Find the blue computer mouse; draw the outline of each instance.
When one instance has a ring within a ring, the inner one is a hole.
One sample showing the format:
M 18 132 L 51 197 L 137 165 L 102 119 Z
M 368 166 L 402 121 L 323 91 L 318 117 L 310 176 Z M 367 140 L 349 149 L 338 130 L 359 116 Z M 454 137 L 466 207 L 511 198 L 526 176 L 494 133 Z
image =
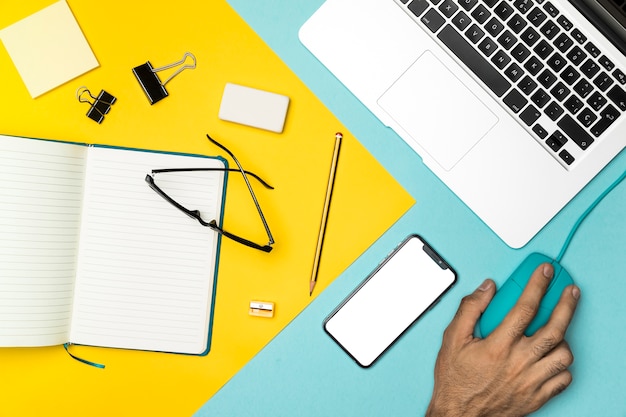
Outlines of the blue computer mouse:
M 560 264 L 546 256 L 538 253 L 532 253 L 524 260 L 497 292 L 489 305 L 479 320 L 478 331 L 480 337 L 487 337 L 501 322 L 517 301 L 535 269 L 542 263 L 551 263 L 554 268 L 554 275 L 541 302 L 536 316 L 525 331 L 525 336 L 531 336 L 548 321 L 561 296 L 564 289 L 569 285 L 573 284 L 573 280 L 569 274 Z

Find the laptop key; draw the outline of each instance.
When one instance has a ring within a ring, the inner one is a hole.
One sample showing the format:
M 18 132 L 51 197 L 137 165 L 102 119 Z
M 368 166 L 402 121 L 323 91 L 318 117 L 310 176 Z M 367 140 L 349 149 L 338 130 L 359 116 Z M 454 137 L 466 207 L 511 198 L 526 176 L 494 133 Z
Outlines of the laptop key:
M 556 47 L 560 51 L 564 53 L 572 46 L 573 46 L 573 42 L 571 38 L 568 37 L 565 33 L 561 33 L 553 42 Z
M 552 73 L 549 69 L 544 69 L 537 79 L 545 88 L 548 88 L 552 86 L 557 80 L 557 76 Z
M 437 36 L 454 54 L 458 58 L 497 96 L 500 97 L 510 88 L 511 84 L 467 41 L 449 24 L 446 24 Z
M 611 60 L 607 57 L 604 55 L 600 57 L 598 61 L 607 71 L 611 71 L 615 66 Z
M 548 93 L 542 89 L 538 89 L 531 97 L 531 99 L 539 108 L 543 108 L 550 101 L 550 97 Z
M 574 90 L 580 97 L 585 98 L 592 92 L 594 88 L 589 82 L 584 79 L 582 79 L 574 86 Z
M 530 55 L 531 53 L 522 43 L 518 43 L 513 49 L 510 54 L 520 63 L 524 62 Z
M 592 126 L 591 131 L 592 134 L 597 137 L 604 133 L 604 131 L 608 129 L 619 116 L 619 112 L 616 108 L 609 104 L 600 113 L 600 120 L 597 121 L 595 125 Z
M 409 4 L 408 9 L 417 17 L 418 17 L 428 9 L 429 5 L 427 1 L 425 0 L 414 0 Z
M 541 115 L 541 113 L 537 108 L 532 105 L 528 105 L 520 115 L 520 119 L 528 126 L 530 126 L 535 122 L 538 120 Z
M 488 10 L 484 5 L 480 4 L 473 10 L 471 14 L 478 23 L 483 24 L 487 21 L 491 14 Z
M 525 19 L 521 16 L 517 14 L 515 14 L 507 23 L 507 24 L 512 31 L 518 34 L 519 34 L 524 27 L 526 27 L 527 23 Z
M 458 29 L 462 31 L 466 29 L 469 24 L 471 23 L 471 19 L 462 11 L 459 11 L 452 20 L 452 22 Z
M 516 0 L 514 3 L 514 7 L 523 14 L 527 13 L 531 8 L 533 6 L 533 2 L 530 0 Z
M 536 124 L 532 129 L 541 139 L 545 139 L 548 133 L 544 127 L 539 124 Z
M 587 102 L 591 108 L 595 110 L 595 111 L 599 111 L 607 102 L 607 99 L 603 97 L 600 93 L 596 92 L 595 92 L 588 98 Z
M 582 45 L 583 44 L 586 42 L 587 38 L 579 29 L 575 28 L 576 29 L 573 29 L 571 33 L 573 38 L 580 44 Z
M 573 65 L 580 65 L 586 57 L 586 55 L 580 47 L 576 46 L 567 54 L 567 57 Z
M 602 91 L 606 91 L 613 83 L 613 81 L 607 73 L 603 72 L 602 71 L 593 81 L 593 83 Z
M 597 116 L 588 108 L 584 108 L 577 117 L 577 119 L 583 126 L 588 128 L 597 118 Z
M 562 15 L 557 18 L 557 21 L 565 31 L 569 31 L 573 28 L 573 24 L 564 16 Z
M 494 13 L 503 20 L 507 20 L 511 15 L 514 11 L 512 7 L 504 1 L 501 1 L 499 5 L 494 9 Z
M 619 116 L 620 114 L 618 110 L 609 103 L 600 113 L 600 119 L 591 129 L 592 134 L 597 137 L 606 131 Z
M 489 57 L 496 51 L 498 47 L 496 43 L 488 37 L 485 37 L 481 42 L 478 47 L 487 57 Z
M 533 26 L 538 27 L 546 20 L 547 16 L 546 14 L 537 7 L 536 7 L 531 10 L 531 11 L 527 16 L 528 19 Z
M 573 141 L 583 150 L 585 150 L 595 141 L 580 125 L 577 121 L 573 119 L 570 115 L 567 114 L 558 121 L 557 126 Z
M 575 82 L 580 78 L 580 74 L 570 65 L 568 65 L 566 69 L 561 73 L 561 77 L 568 85 L 572 85 Z
M 511 60 L 511 59 L 504 51 L 500 50 L 491 58 L 491 60 L 496 66 L 498 68 L 502 70 Z
M 601 53 L 600 51 L 593 43 L 589 42 L 583 47 L 595 58 L 597 58 Z
M 482 39 L 485 34 L 480 28 L 480 27 L 475 24 L 472 24 L 469 29 L 465 32 L 465 34 L 470 41 L 475 44 Z
M 430 9 L 422 16 L 421 20 L 424 24 L 431 32 L 436 33 L 445 22 L 445 19 L 434 9 Z
M 537 55 L 542 59 L 546 59 L 554 49 L 551 45 L 544 40 L 542 40 L 535 46 L 534 50 Z
M 554 71 L 558 73 L 559 72 L 564 68 L 566 64 L 566 60 L 558 53 L 554 53 L 547 62 L 547 63 Z
M 517 41 L 516 37 L 508 30 L 505 30 L 502 34 L 498 39 L 498 41 L 503 48 L 507 50 L 509 50 Z
M 531 78 L 527 75 L 521 80 L 518 84 L 519 89 L 526 95 L 530 95 L 537 87 L 538 86 L 536 82 Z
M 457 10 L 458 10 L 458 6 L 453 2 L 450 0 L 446 0 L 439 6 L 439 10 L 448 18 L 452 17 Z
M 524 72 L 516 63 L 512 63 L 505 71 L 505 74 L 511 81 L 516 82 L 523 76 Z
M 477 3 L 477 0 L 459 0 L 458 2 L 466 11 L 470 11 Z
M 556 102 L 552 101 L 544 110 L 544 112 L 551 120 L 556 121 L 564 112 L 563 108 L 559 106 Z
M 626 111 L 626 92 L 620 87 L 616 85 L 607 93 L 607 97 L 620 109 L 623 111 Z
M 555 152 L 561 149 L 563 145 L 567 144 L 567 139 L 561 132 L 557 130 L 546 140 L 546 144 Z
M 559 10 L 550 2 L 547 2 L 543 7 L 550 16 L 555 17 L 559 14 Z
M 613 74 L 614 77 L 619 83 L 623 85 L 626 84 L 626 74 L 624 74 L 624 72 L 619 69 L 616 69 Z
M 539 35 L 532 27 L 528 27 L 520 37 L 524 42 L 524 43 L 530 47 L 532 47 L 539 39 Z
M 514 88 L 504 97 L 503 101 L 513 112 L 517 113 L 529 102 L 518 90 Z
M 559 156 L 567 165 L 571 165 L 574 161 L 575 160 L 574 158 L 567 150 L 563 149 L 559 154 Z
M 590 59 L 587 59 L 582 65 L 580 68 L 582 72 L 587 78 L 591 79 L 600 70 L 600 67 L 594 62 Z
M 543 64 L 541 62 L 537 57 L 531 56 L 531 57 L 524 65 L 524 66 L 528 71 L 531 75 L 537 75 L 542 68 L 543 68 Z
M 555 23 L 551 21 L 547 21 L 540 29 L 540 30 L 547 38 L 551 40 L 557 35 L 560 30 L 559 28 Z
M 570 93 L 570 91 L 562 82 L 558 82 L 550 91 L 553 96 L 559 101 L 563 101 Z
M 576 114 L 584 105 L 584 104 L 579 98 L 572 94 L 564 103 L 565 108 L 573 114 Z
M 504 25 L 498 20 L 496 18 L 492 18 L 485 26 L 486 31 L 492 36 L 495 37 L 504 29 Z

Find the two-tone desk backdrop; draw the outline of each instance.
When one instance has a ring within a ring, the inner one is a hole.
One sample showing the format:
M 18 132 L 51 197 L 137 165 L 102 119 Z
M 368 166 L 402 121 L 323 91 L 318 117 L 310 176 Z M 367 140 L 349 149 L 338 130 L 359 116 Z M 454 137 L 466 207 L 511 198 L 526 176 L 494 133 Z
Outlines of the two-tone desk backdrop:
M 432 388 L 432 371 L 442 332 L 457 308 L 459 299 L 490 276 L 500 284 L 529 252 L 555 253 L 580 213 L 626 168 L 626 156 L 620 155 L 524 248 L 515 251 L 505 245 L 422 165 L 418 156 L 381 124 L 298 43 L 297 29 L 323 1 L 241 0 L 138 5 L 116 1 L 103 4 L 67 0 L 70 7 L 97 60 L 98 67 L 33 100 L 5 49 L 0 49 L 0 134 L 190 153 L 227 156 L 205 143 L 208 132 L 229 147 L 247 169 L 260 175 L 276 189 L 254 188 L 277 242 L 269 255 L 223 240 L 217 282 L 211 349 L 204 357 L 72 345 L 72 353 L 107 366 L 100 370 L 71 359 L 61 346 L 0 349 L 0 361 L 3 371 L 0 415 L 104 415 L 231 416 L 254 415 L 298 416 L 341 415 L 345 416 L 418 415 L 425 411 Z M 626 191 L 619 186 L 584 223 L 563 262 L 582 289 L 582 299 L 568 337 L 576 358 L 573 385 L 537 415 L 593 415 L 622 416 L 625 412 L 623 370 L 625 272 Z M 371 369 L 360 369 L 324 334 L 321 324 L 324 318 L 404 236 L 419 232 L 449 261 L 459 274 L 457 285 Z M 286 95 L 290 100 L 284 132 L 275 133 L 222 121 L 217 116 L 224 85 L 229 82 Z M 197 68 L 180 73 L 167 86 L 169 96 L 151 107 L 130 69 L 149 61 L 156 67 L 178 61 L 186 51 L 197 57 Z M 313 297 L 309 297 L 308 287 L 336 130 L 345 133 L 318 281 Z M 264 233 L 244 184 L 230 179 L 227 188 L 224 224 L 233 224 L 262 240 Z M 100 125 L 85 116 L 89 106 L 78 102 L 75 91 L 85 85 L 96 95 L 102 88 L 118 98 Z M 55 2 L 39 0 L 25 4 L 0 6 L 1 29 Z M 253 317 L 248 314 L 249 302 L 255 299 L 275 302 L 274 318 Z

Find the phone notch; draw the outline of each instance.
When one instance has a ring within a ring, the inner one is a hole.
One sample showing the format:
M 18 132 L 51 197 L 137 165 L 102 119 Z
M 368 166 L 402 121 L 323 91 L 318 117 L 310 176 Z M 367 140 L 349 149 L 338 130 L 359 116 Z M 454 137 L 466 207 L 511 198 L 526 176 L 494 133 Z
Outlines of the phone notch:
M 427 244 L 424 244 L 422 248 L 429 256 L 441 269 L 446 270 L 451 268 L 438 253 Z

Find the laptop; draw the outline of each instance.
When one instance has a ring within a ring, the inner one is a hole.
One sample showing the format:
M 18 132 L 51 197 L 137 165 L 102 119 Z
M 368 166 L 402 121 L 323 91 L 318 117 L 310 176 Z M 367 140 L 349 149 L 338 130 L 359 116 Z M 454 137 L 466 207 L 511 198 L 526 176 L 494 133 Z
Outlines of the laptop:
M 381 122 L 395 131 L 448 187 L 510 247 L 523 247 L 599 172 L 626 146 L 626 40 L 624 0 L 463 0 L 328 0 L 301 26 L 299 39 Z

